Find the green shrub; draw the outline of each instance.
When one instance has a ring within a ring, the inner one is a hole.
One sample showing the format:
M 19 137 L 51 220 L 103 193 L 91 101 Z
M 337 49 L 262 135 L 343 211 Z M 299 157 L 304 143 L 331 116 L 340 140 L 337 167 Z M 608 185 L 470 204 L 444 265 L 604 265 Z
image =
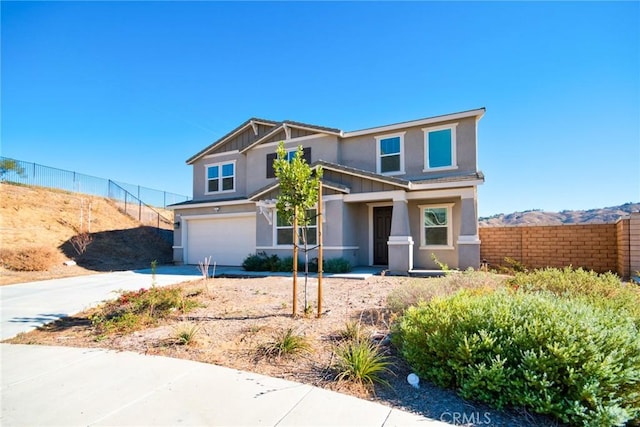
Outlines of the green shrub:
M 559 298 L 547 292 L 530 293 L 504 290 L 476 296 L 466 290 L 448 298 L 435 298 L 428 304 L 409 308 L 394 327 L 393 341 L 414 370 L 421 376 L 441 386 L 456 388 L 464 398 L 483 401 L 499 408 L 507 406 L 524 407 L 541 414 L 548 414 L 572 425 L 620 425 L 640 416 L 640 335 L 637 327 L 624 313 L 620 314 L 608 308 L 595 306 L 579 299 Z
M 263 345 L 258 348 L 258 355 L 264 357 L 270 358 L 291 357 L 301 353 L 311 351 L 311 347 L 306 337 L 295 332 L 294 328 L 289 328 L 275 335 L 271 341 Z
M 470 269 L 462 273 L 456 272 L 452 272 L 444 277 L 432 278 L 415 278 L 401 284 L 393 289 L 387 296 L 387 304 L 390 310 L 395 313 L 401 313 L 409 307 L 416 305 L 422 302 L 428 303 L 435 297 L 443 297 L 451 295 L 463 289 L 470 290 L 476 293 L 490 292 L 502 285 L 505 279 L 497 275 Z
M 528 270 L 524 264 L 520 261 L 516 259 L 509 257 L 504 257 L 504 261 L 506 265 L 501 268 L 501 270 L 507 273 L 526 273 Z
M 243 268 L 248 271 L 262 271 L 285 272 L 293 272 L 293 257 L 291 256 L 280 258 L 276 255 L 269 256 L 264 252 L 248 256 L 243 263 Z M 324 268 L 323 271 L 329 273 L 345 273 L 351 271 L 351 265 L 345 258 L 334 258 L 323 261 Z M 318 269 L 318 258 L 309 258 L 309 264 L 308 271 L 312 273 L 317 273 Z M 305 262 L 303 257 L 298 257 L 298 272 L 305 272 Z
M 283 272 L 292 272 L 293 270 L 293 257 L 289 256 L 288 256 L 281 259 L 278 264 L 276 271 Z M 299 259 L 298 261 L 298 269 L 299 271 L 301 265 L 301 261 Z
M 329 259 L 323 260 L 323 271 L 327 273 L 347 273 L 351 271 L 352 267 L 349 261 L 343 258 L 333 258 Z
M 269 256 L 264 252 L 260 252 L 255 254 L 251 254 L 243 261 L 242 266 L 246 271 L 280 271 L 279 266 L 281 261 L 277 255 L 273 255 Z
M 551 268 L 541 269 L 526 273 L 518 273 L 507 282 L 514 288 L 524 290 L 528 292 L 549 291 L 558 296 L 583 299 L 596 306 L 605 307 L 625 312 L 633 318 L 639 328 L 640 326 L 640 293 L 635 285 L 622 283 L 618 276 L 612 273 L 600 274 L 580 268 L 574 269 L 568 267 L 563 269 Z
M 336 360 L 334 368 L 337 374 L 336 379 L 341 381 L 345 380 L 354 382 L 362 385 L 366 387 L 372 387 L 376 383 L 389 386 L 389 384 L 381 375 L 392 372 L 389 368 L 391 363 L 388 357 L 381 351 L 380 347 L 369 340 L 365 338 L 357 338 L 348 340 L 337 347 L 336 352 Z
M 360 321 L 347 321 L 343 329 L 337 332 L 336 337 L 341 340 L 362 340 L 366 338 L 366 332 Z
M 157 323 L 158 319 L 165 318 L 175 312 L 185 313 L 198 306 L 197 302 L 193 298 L 183 296 L 182 291 L 179 287 L 153 287 L 149 289 L 142 288 L 137 291 L 121 291 L 119 297 L 100 306 L 91 317 L 91 321 L 100 334 L 117 332 L 124 333 L 141 329 L 149 325 Z
M 190 345 L 195 343 L 196 337 L 200 330 L 199 326 L 196 324 L 181 324 L 176 328 L 175 335 L 176 342 L 180 345 Z

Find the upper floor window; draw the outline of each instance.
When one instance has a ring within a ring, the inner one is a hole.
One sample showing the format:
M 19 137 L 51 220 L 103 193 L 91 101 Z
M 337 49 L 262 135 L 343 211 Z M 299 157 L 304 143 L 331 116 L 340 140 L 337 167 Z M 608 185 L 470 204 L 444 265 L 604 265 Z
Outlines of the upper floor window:
M 453 249 L 453 234 L 451 220 L 453 204 L 444 204 L 442 205 L 425 205 L 419 206 L 421 213 L 422 220 L 421 241 L 421 248 L 438 249 Z
M 404 137 L 405 131 L 399 134 L 380 136 L 376 137 L 377 163 L 377 172 L 383 174 L 391 175 L 398 174 L 404 174 Z
M 206 194 L 229 192 L 235 191 L 235 162 L 228 162 L 224 163 L 219 163 L 206 166 L 206 174 L 207 179 L 206 184 Z
M 276 213 L 275 235 L 276 245 L 293 245 L 293 228 L 292 224 L 289 224 L 280 216 Z M 307 235 L 306 233 L 307 244 L 312 245 L 317 244 L 317 218 L 315 209 L 311 209 L 306 212 L 309 219 L 309 224 L 307 227 Z M 303 244 L 303 238 L 304 228 L 299 226 L 298 235 L 299 245 Z
M 276 153 L 269 153 L 266 157 L 266 178 L 275 178 L 275 173 L 273 165 L 274 160 L 278 157 Z M 303 150 L 303 157 L 310 166 L 311 163 L 311 147 L 304 147 Z M 291 162 L 298 148 L 294 148 L 287 151 L 287 161 Z
M 425 135 L 425 171 L 435 169 L 453 169 L 457 167 L 456 150 L 456 124 L 443 126 L 426 128 L 422 129 Z

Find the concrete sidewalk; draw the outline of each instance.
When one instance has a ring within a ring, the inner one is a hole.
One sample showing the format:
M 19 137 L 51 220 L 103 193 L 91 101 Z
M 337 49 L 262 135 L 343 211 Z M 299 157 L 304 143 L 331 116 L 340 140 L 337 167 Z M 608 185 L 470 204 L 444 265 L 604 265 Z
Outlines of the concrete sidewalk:
M 192 361 L 95 349 L 0 344 L 1 366 L 1 396 L 0 425 L 5 426 L 171 426 L 176 425 L 197 426 L 443 426 L 447 424 L 350 396 L 302 384 Z
M 105 300 L 115 298 L 117 290 L 134 290 L 151 287 L 154 282 L 156 286 L 164 286 L 202 277 L 195 266 L 159 266 L 154 276 L 150 269 L 131 271 L 122 271 L 56 279 L 11 285 L 0 286 L 0 340 L 8 339 L 22 332 L 27 332 L 52 321 L 80 312 Z

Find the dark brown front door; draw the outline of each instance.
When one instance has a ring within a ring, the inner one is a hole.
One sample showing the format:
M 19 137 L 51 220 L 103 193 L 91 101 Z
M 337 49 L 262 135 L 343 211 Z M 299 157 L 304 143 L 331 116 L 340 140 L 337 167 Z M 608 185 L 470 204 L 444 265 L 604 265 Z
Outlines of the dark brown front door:
M 373 212 L 373 261 L 375 265 L 388 265 L 388 241 L 391 229 L 392 207 L 388 206 L 389 207 L 374 207 Z

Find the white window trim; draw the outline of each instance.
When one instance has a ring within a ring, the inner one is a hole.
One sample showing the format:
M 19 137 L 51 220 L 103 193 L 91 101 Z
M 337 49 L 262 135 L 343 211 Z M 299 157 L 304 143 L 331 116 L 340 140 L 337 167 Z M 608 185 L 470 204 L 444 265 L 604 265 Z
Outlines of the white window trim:
M 236 160 L 227 161 L 216 163 L 206 164 L 204 168 L 205 180 L 205 195 L 215 195 L 227 193 L 231 193 L 236 192 L 237 184 L 237 179 L 236 181 L 237 173 L 237 169 Z M 222 186 L 222 166 L 228 164 L 233 164 L 233 190 L 221 190 Z M 219 185 L 220 191 L 208 191 L 209 186 L 208 185 L 209 180 L 208 173 L 208 169 L 215 166 L 219 167 L 220 174 L 218 178 L 220 181 Z
M 282 245 L 278 244 L 277 233 L 278 229 L 289 229 L 287 228 L 293 229 L 293 225 L 282 226 L 278 227 L 277 222 L 277 218 L 278 214 L 277 209 L 274 209 L 273 224 L 272 238 L 273 238 L 272 242 L 273 248 L 284 249 L 293 249 L 293 244 L 286 244 Z M 317 220 L 315 226 L 316 232 L 316 242 L 318 238 L 318 231 Z M 318 208 L 314 207 L 309 209 L 316 210 L 316 214 Z M 301 229 L 303 227 L 299 226 L 297 227 Z
M 423 128 L 422 129 L 424 135 L 423 139 L 424 141 L 425 155 L 424 162 L 425 168 L 423 172 L 450 170 L 458 169 L 457 158 L 457 127 L 458 123 L 454 123 L 452 124 Z M 430 132 L 442 130 L 445 130 L 450 128 L 451 132 L 452 165 L 440 167 L 429 167 L 429 151 L 428 136 Z
M 452 214 L 454 203 L 447 203 L 445 204 L 421 205 L 418 206 L 420 214 L 420 250 L 451 250 L 455 249 L 453 242 L 453 233 Z M 434 208 L 447 208 L 447 245 L 427 245 L 425 240 L 424 225 L 424 210 Z
M 376 143 L 376 169 L 377 173 L 386 176 L 401 175 L 405 175 L 405 167 L 404 144 L 404 135 L 406 134 L 406 130 L 405 132 L 396 133 L 377 136 L 375 137 Z M 381 172 L 381 162 L 380 141 L 386 139 L 393 138 L 398 136 L 400 139 L 400 171 L 384 172 L 386 173 Z
M 286 149 L 286 154 L 288 162 L 291 163 L 295 154 L 297 151 L 298 147 L 293 147 L 295 148 L 290 148 Z M 289 156 L 292 155 L 292 156 L 290 159 Z

